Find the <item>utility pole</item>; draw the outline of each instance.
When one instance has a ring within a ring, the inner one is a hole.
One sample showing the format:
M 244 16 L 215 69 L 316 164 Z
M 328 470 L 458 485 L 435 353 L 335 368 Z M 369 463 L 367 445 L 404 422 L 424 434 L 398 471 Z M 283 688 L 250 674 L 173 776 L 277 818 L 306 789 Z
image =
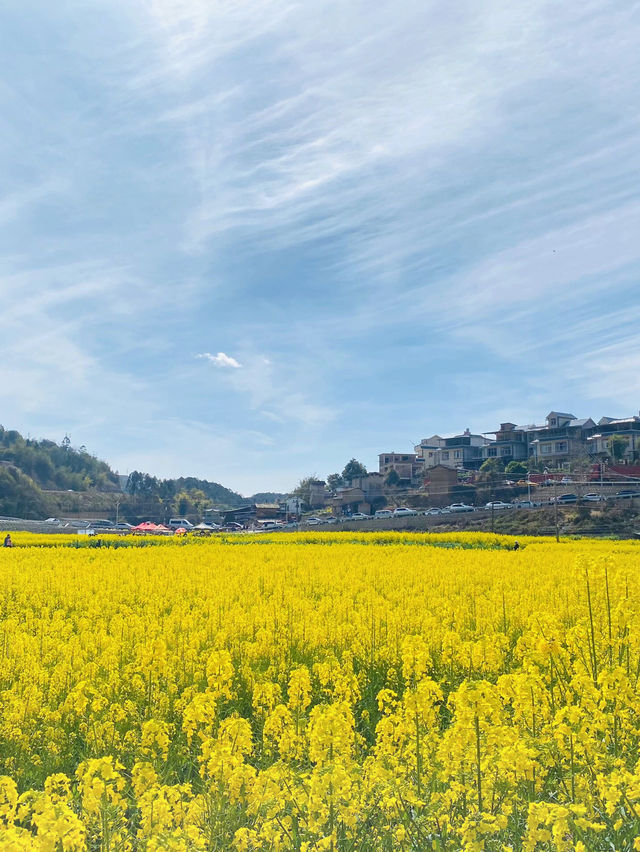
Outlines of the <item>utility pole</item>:
M 491 494 L 491 530 L 493 534 L 494 529 L 495 501 L 495 495 L 494 488 L 492 485 Z
M 557 485 L 557 479 L 554 479 L 554 516 L 555 526 L 556 542 L 559 542 L 559 531 L 558 508 Z

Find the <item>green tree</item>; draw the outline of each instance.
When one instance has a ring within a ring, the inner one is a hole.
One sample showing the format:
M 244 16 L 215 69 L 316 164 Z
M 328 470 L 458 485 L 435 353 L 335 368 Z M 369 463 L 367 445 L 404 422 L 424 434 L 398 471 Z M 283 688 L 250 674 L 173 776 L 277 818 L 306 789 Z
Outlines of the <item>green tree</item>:
M 353 457 L 346 465 L 342 472 L 342 478 L 345 484 L 350 485 L 355 478 L 367 475 L 367 468 Z
M 302 478 L 296 488 L 291 492 L 291 496 L 297 497 L 308 507 L 311 502 L 311 486 L 317 481 L 317 477 L 315 474 Z
M 513 460 L 507 464 L 505 469 L 505 473 L 519 478 L 523 478 L 527 476 L 528 470 L 527 465 L 521 461 L 517 461 Z
M 401 480 L 399 474 L 393 467 L 389 472 L 385 478 L 384 482 L 387 487 L 394 488 L 398 486 Z
M 628 442 L 623 435 L 614 434 L 609 439 L 609 448 L 610 454 L 614 461 L 622 461 L 626 453 L 628 446 Z
M 337 473 L 333 473 L 328 476 L 326 481 L 329 488 L 334 493 L 336 489 L 344 485 L 344 481 L 342 476 Z
M 498 458 L 489 458 L 484 461 L 480 468 L 480 472 L 490 475 L 504 472 L 504 462 Z

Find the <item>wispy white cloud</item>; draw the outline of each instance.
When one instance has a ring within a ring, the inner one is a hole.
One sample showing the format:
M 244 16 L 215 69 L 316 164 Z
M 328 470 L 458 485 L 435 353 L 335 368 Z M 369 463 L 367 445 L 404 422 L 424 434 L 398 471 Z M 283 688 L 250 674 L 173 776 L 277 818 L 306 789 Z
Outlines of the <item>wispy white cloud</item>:
M 197 355 L 196 357 L 208 360 L 211 363 L 220 368 L 229 368 L 238 369 L 242 368 L 242 364 L 238 362 L 235 358 L 229 356 L 223 352 L 218 352 L 216 355 L 206 352 Z

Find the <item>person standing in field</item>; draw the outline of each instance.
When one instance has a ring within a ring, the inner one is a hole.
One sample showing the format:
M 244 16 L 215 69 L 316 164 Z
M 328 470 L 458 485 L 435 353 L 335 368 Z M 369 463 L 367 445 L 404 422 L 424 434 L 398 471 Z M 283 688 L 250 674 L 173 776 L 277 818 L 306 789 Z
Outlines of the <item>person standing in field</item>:
M 7 534 L 4 540 L 4 542 L 3 546 L 6 547 L 13 547 L 13 542 L 12 542 L 10 534 Z

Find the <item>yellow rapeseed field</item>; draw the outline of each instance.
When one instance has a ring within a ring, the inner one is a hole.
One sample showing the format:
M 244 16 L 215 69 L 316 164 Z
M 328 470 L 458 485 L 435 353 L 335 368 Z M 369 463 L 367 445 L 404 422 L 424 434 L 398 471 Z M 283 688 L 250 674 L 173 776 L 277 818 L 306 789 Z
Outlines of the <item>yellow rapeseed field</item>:
M 640 850 L 640 543 L 521 539 L 518 552 L 507 538 L 486 534 L 310 533 L 219 537 L 203 541 L 103 539 L 110 547 L 73 547 L 76 537 L 14 534 L 15 548 L 0 550 L 0 848 L 4 850 L 235 850 L 239 852 L 397 850 L 550 850 Z

